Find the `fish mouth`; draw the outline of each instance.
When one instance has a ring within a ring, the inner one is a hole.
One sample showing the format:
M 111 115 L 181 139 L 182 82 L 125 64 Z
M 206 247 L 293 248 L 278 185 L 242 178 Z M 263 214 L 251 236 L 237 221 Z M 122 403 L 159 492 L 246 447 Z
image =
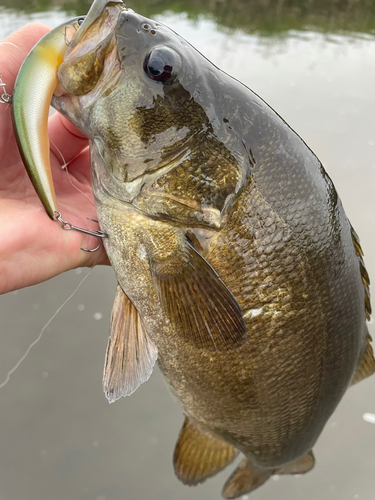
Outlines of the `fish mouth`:
M 66 59 L 72 56 L 74 52 L 75 56 L 82 55 L 82 51 L 86 52 L 93 48 L 93 44 L 97 45 L 101 41 L 107 37 L 109 33 L 113 32 L 117 24 L 118 16 L 126 7 L 122 0 L 95 0 L 92 5 L 84 21 L 71 44 L 66 53 Z M 97 28 L 93 30 L 95 24 Z
M 115 33 L 120 13 L 127 10 L 122 0 L 95 0 L 90 9 L 84 21 L 66 52 L 63 63 L 59 66 L 58 73 L 58 78 L 63 88 L 70 94 L 75 96 L 79 96 L 87 94 L 94 88 L 100 77 L 104 69 L 104 61 L 107 54 Z

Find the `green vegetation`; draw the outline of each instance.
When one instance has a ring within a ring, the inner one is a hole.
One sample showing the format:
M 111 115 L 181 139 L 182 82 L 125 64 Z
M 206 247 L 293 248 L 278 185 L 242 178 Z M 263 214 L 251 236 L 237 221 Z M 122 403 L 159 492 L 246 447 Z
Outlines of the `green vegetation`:
M 248 33 L 255 33 L 266 36 L 278 34 L 290 30 L 304 30 L 312 28 L 319 31 L 335 33 L 345 31 L 375 34 L 375 0 L 369 0 L 187 0 L 128 0 L 128 6 L 145 15 L 150 16 L 167 11 L 177 13 L 186 12 L 189 18 L 196 19 L 200 15 L 211 18 L 219 25 L 233 29 L 241 29 Z
M 189 18 L 197 19 L 201 16 L 214 20 L 218 25 L 231 29 L 240 29 L 248 33 L 256 33 L 263 36 L 281 35 L 289 30 L 312 30 L 330 33 L 351 32 L 375 34 L 375 0 L 127 0 L 127 6 L 148 17 L 168 11 L 176 13 L 186 13 Z M 13 9 L 21 9 L 27 12 L 41 11 L 57 7 L 69 13 L 82 14 L 87 12 L 92 2 L 88 0 L 0 0 L 0 5 Z

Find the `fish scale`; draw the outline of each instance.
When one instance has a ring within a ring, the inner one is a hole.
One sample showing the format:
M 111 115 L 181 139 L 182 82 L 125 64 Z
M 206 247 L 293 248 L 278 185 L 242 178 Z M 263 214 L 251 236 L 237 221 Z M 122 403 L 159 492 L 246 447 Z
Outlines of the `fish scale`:
M 65 91 L 53 98 L 53 105 L 89 137 L 93 188 L 101 229 L 109 236 L 103 242 L 118 280 L 103 377 L 104 391 L 110 402 L 131 393 L 150 376 L 156 359 L 174 395 L 181 402 L 186 418 L 175 448 L 174 466 L 177 477 L 186 484 L 196 484 L 224 469 L 240 451 L 245 457 L 223 487 L 224 498 L 237 498 L 263 484 L 272 474 L 306 473 L 315 465 L 311 449 L 349 385 L 375 373 L 375 363 L 366 324 L 370 312 L 369 283 L 358 238 L 349 223 L 332 182 L 314 153 L 277 113 L 249 89 L 214 66 L 182 38 L 162 24 L 142 17 L 120 3 L 96 0 L 57 72 Z

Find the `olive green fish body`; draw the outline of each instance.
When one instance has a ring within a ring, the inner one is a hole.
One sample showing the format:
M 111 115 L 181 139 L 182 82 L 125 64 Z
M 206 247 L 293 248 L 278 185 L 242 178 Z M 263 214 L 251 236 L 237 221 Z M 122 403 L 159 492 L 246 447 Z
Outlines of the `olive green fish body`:
M 223 280 L 240 304 L 248 334 L 245 344 L 230 352 L 208 352 L 195 346 L 182 330 L 171 329 L 159 300 L 150 263 L 163 249 L 181 248 L 185 243 L 186 228 L 149 218 L 129 204 L 124 204 L 112 199 L 94 178 L 94 189 L 98 202 L 98 214 L 102 227 L 110 237 L 104 243 L 122 288 L 135 305 L 158 349 L 159 363 L 174 392 L 190 416 L 241 450 L 256 464 L 267 467 L 278 467 L 297 458 L 310 450 L 349 385 L 366 347 L 365 292 L 360 272 L 360 265 L 352 241 L 351 229 L 329 177 L 325 176 L 325 195 L 307 178 L 301 180 L 304 191 L 290 199 L 285 192 L 284 204 L 280 204 L 272 189 L 271 196 L 266 199 L 254 167 L 254 174 L 233 208 L 228 221 L 218 235 L 211 229 L 189 228 L 205 248 L 202 254 Z M 311 165 L 319 174 L 321 166 L 311 152 L 306 149 Z M 259 179 L 264 167 L 259 163 Z M 275 172 L 275 178 L 279 180 L 280 172 Z
M 175 473 L 186 484 L 197 484 L 225 467 L 240 450 L 246 457 L 224 487 L 223 496 L 234 499 L 261 484 L 273 473 L 302 473 L 315 465 L 311 449 L 348 386 L 373 373 L 375 366 L 366 325 L 370 315 L 369 284 L 358 239 L 345 214 L 334 186 L 317 158 L 293 130 L 254 93 L 215 67 L 180 37 L 165 26 L 109 3 L 102 15 L 114 28 L 98 38 L 96 85 L 87 91 L 85 71 L 80 72 L 92 55 L 91 45 L 85 54 L 83 40 L 79 67 L 68 54 L 58 73 L 67 93 L 53 100 L 54 106 L 66 115 L 90 137 L 93 186 L 101 228 L 109 235 L 104 243 L 119 283 L 112 315 L 104 376 L 104 389 L 110 402 L 131 393 L 150 376 L 156 358 L 173 392 L 183 406 L 187 418 L 179 436 L 174 458 Z M 87 37 L 95 38 L 95 25 L 86 25 Z M 74 83 L 67 77 L 75 67 Z

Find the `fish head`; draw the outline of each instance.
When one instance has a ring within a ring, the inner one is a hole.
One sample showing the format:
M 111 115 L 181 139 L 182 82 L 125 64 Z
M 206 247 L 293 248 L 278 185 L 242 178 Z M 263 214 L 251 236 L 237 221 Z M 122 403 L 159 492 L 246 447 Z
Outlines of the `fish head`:
M 105 183 L 107 191 L 119 200 L 135 203 L 138 209 L 169 218 L 176 218 L 175 212 L 183 208 L 183 221 L 198 219 L 194 223 L 219 227 L 244 186 L 250 171 L 250 160 L 239 131 L 230 126 L 228 104 L 234 80 L 218 69 L 185 40 L 164 24 L 144 17 L 118 3 L 96 0 L 57 72 L 62 87 L 52 103 L 92 140 L 91 149 L 100 182 Z M 159 211 L 166 203 L 169 207 L 167 215 Z

